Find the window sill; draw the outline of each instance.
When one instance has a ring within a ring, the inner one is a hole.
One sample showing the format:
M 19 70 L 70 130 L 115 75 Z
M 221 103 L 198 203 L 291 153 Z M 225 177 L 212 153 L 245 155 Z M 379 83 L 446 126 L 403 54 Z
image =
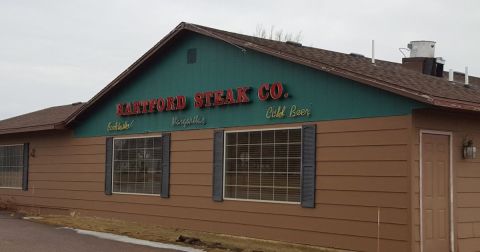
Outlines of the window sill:
M 1 187 L 0 185 L 0 189 L 9 189 L 22 190 L 22 187 Z
M 281 204 L 286 205 L 300 205 L 300 202 L 294 202 L 282 201 L 264 200 L 245 199 L 228 198 L 224 198 L 224 201 L 237 201 L 248 202 L 265 203 Z
M 159 194 L 148 194 L 136 193 L 132 193 L 116 192 L 112 192 L 112 195 L 124 195 L 141 196 L 146 196 L 161 197 L 161 195 Z

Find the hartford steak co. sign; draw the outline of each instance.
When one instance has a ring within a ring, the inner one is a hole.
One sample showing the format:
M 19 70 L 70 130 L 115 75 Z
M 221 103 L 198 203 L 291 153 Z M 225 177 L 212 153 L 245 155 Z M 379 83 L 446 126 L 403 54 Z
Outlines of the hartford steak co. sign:
M 170 111 L 178 111 L 185 110 L 188 106 L 188 101 L 186 96 L 180 95 L 179 96 L 161 97 L 117 104 L 116 109 L 116 114 L 119 116 L 130 116 L 155 113 Z M 195 108 L 200 109 L 212 107 L 225 106 L 237 104 L 246 104 L 251 101 L 249 94 L 252 87 L 240 87 L 231 89 L 201 92 L 196 93 L 193 98 L 193 103 Z M 276 100 L 282 99 L 288 97 L 288 93 L 284 91 L 284 86 L 279 82 L 270 84 L 269 83 L 263 84 L 258 88 L 257 97 L 259 101 Z

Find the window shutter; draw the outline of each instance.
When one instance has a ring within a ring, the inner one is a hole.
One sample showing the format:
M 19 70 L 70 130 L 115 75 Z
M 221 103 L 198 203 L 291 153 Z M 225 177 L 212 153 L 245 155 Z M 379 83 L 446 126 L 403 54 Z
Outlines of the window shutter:
M 301 178 L 302 186 L 301 195 L 301 206 L 307 208 L 314 208 L 315 206 L 316 177 L 316 125 L 304 125 L 302 128 L 302 171 Z
M 164 133 L 161 138 L 162 144 L 162 172 L 161 193 L 161 197 L 164 198 L 169 198 L 169 194 L 170 182 L 169 184 L 170 176 L 170 150 L 171 134 L 169 133 Z
M 107 137 L 106 140 L 106 149 L 105 170 L 105 194 L 108 195 L 112 195 L 112 165 L 113 145 L 113 138 L 111 137 Z
M 223 201 L 223 166 L 224 162 L 223 158 L 224 152 L 224 130 L 216 130 L 214 133 L 214 139 L 213 162 L 213 200 L 219 202 Z
M 29 173 L 29 143 L 24 143 L 23 150 L 23 167 L 22 186 L 22 190 L 24 191 L 28 191 L 28 181 Z

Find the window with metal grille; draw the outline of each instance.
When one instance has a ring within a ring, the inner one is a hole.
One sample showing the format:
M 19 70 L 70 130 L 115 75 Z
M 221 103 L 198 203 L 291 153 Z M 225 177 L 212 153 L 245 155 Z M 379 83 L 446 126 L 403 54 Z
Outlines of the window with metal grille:
M 112 169 L 113 175 L 113 192 L 121 193 L 144 194 L 160 194 L 162 175 L 161 169 L 162 159 L 162 146 L 161 137 L 144 137 L 140 138 L 127 138 L 114 139 L 113 150 L 113 165 Z
M 23 164 L 23 160 L 24 156 L 23 149 L 24 151 L 23 145 L 6 145 L 0 146 L 0 187 L 11 188 L 22 188 Z
M 252 131 L 230 132 L 225 132 L 224 198 L 229 199 L 239 199 L 269 201 L 292 202 L 299 203 L 300 199 L 301 148 L 302 140 L 300 127 L 290 129 L 260 130 Z

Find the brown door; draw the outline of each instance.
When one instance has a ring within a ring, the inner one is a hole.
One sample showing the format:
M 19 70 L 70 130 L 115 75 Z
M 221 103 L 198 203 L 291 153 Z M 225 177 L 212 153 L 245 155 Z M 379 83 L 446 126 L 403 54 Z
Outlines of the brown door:
M 423 192 L 423 230 L 424 252 L 448 252 L 450 243 L 449 237 L 450 229 L 449 193 L 450 147 L 450 138 L 448 135 L 426 134 L 422 134 L 422 156 L 423 170 L 422 174 Z

